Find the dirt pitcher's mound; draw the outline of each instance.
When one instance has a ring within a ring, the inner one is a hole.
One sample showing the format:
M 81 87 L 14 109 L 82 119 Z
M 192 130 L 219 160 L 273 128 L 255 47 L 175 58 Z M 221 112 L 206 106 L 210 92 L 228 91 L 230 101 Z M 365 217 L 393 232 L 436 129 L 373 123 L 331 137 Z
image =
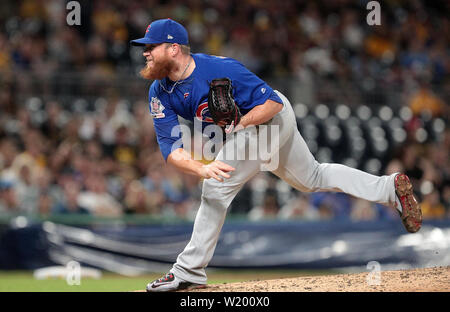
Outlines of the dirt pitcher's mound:
M 322 276 L 316 276 L 257 281 L 241 282 L 237 283 L 208 285 L 208 288 L 191 290 L 191 292 L 417 292 L 450 292 L 450 267 L 436 267 L 432 268 L 392 271 L 382 271 L 378 276 L 371 273 L 346 274 Z

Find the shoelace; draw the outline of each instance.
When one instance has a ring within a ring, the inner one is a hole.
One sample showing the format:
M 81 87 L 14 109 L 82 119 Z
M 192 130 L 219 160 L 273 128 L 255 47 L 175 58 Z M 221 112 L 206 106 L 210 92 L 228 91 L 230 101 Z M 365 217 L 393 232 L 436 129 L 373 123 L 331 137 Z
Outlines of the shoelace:
M 164 277 L 163 277 L 158 280 L 158 282 L 163 282 L 169 280 L 171 277 L 172 279 L 173 274 L 171 273 L 166 274 Z

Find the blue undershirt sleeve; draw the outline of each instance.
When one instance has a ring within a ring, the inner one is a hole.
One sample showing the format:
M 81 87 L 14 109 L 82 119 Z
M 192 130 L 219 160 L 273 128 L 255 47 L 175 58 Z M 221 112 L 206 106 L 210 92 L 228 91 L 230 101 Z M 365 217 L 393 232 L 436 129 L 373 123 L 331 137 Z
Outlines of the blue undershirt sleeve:
M 182 136 L 177 114 L 172 109 L 168 103 L 162 101 L 161 96 L 158 97 L 158 94 L 156 90 L 155 83 L 151 85 L 149 93 L 149 104 L 150 112 L 152 116 L 158 144 L 165 161 L 166 161 L 171 152 L 179 148 L 183 148 L 182 140 Z

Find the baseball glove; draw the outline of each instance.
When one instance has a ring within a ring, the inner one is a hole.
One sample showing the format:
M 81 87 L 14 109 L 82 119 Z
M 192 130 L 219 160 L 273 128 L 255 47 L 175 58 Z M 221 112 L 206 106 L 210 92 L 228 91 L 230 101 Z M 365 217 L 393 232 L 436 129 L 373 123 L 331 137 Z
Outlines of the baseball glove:
M 208 97 L 208 108 L 214 123 L 224 128 L 225 133 L 230 133 L 239 122 L 242 116 L 240 112 L 239 108 L 236 104 L 232 94 L 232 84 L 230 78 L 221 78 L 219 79 L 215 79 L 211 81 Z

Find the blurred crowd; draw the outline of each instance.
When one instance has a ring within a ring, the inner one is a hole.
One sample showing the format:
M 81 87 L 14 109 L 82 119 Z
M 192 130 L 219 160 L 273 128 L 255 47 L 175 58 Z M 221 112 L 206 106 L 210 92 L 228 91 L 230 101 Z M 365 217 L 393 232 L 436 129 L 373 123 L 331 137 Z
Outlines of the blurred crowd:
M 100 109 L 93 115 L 76 115 L 62 110 L 56 102 L 46 102 L 46 120 L 38 126 L 33 124 L 31 115 L 36 112 L 26 108 L 20 109 L 15 118 L 9 118 L 0 131 L 3 135 L 0 141 L 1 194 L 0 199 L 0 212 L 48 215 L 53 214 L 85 213 L 102 216 L 120 216 L 124 214 L 162 214 L 183 216 L 194 199 L 198 198 L 198 179 L 190 176 L 180 175 L 171 168 L 165 166 L 155 138 L 152 122 L 145 102 L 138 103 L 131 112 L 117 99 L 109 98 L 104 110 Z
M 0 215 L 19 214 L 47 216 L 65 214 L 88 214 L 100 216 L 117 216 L 140 214 L 184 217 L 192 219 L 199 204 L 202 182 L 196 177 L 181 174 L 165 164 L 159 151 L 146 99 L 148 85 L 135 75 L 144 64 L 141 49 L 129 47 L 128 40 L 141 37 L 151 20 L 170 17 L 184 24 L 189 32 L 192 51 L 234 57 L 289 96 L 292 103 L 302 102 L 313 111 L 317 104 L 331 105 L 344 103 L 352 109 L 362 104 L 372 106 L 409 107 L 412 115 L 400 125 L 409 137 L 393 150 L 381 173 L 406 172 L 412 179 L 426 218 L 445 218 L 450 213 L 450 134 L 447 126 L 450 100 L 449 1 L 382 1 L 380 27 L 366 24 L 366 1 L 335 0 L 323 1 L 269 1 L 171 0 L 123 1 L 107 0 L 81 1 L 81 26 L 67 26 L 65 1 L 54 0 L 1 1 L 0 12 Z M 341 218 L 364 220 L 397 217 L 395 212 L 383 206 L 352 198 L 344 194 L 322 193 L 306 194 L 296 191 L 269 173 L 260 173 L 245 186 L 232 204 L 230 214 L 247 214 L 251 219 L 276 218 L 300 218 L 310 220 Z M 437 138 L 420 139 L 421 124 L 431 119 L 439 119 L 445 128 Z M 110 77 L 125 77 L 119 85 L 108 84 Z M 70 80 L 69 88 L 62 84 L 63 78 Z
M 295 100 L 299 97 L 306 103 L 338 101 L 356 105 L 360 103 L 398 105 L 384 88 L 389 87 L 397 94 L 412 95 L 417 91 L 419 81 L 430 82 L 447 101 L 450 88 L 448 83 L 449 61 L 448 53 L 450 24 L 448 17 L 449 1 L 389 0 L 381 2 L 381 25 L 371 26 L 366 23 L 368 1 L 340 0 L 317 1 L 295 0 L 290 1 L 232 0 L 147 0 L 143 1 L 93 0 L 81 0 L 81 25 L 67 26 L 66 16 L 69 12 L 64 5 L 69 1 L 51 0 L 22 0 L 18 1 L 2 1 L 0 5 L 0 70 L 9 72 L 13 77 L 5 77 L 6 81 L 15 80 L 28 90 L 33 88 L 26 77 L 14 77 L 14 72 L 22 70 L 32 70 L 35 80 L 44 80 L 58 73 L 76 71 L 85 73 L 87 77 L 105 78 L 139 70 L 143 63 L 142 51 L 138 48 L 130 49 L 129 40 L 141 37 L 151 20 L 170 17 L 184 24 L 189 32 L 192 51 L 234 57 L 264 79 L 287 79 L 277 87 L 282 88 L 292 81 L 297 85 L 300 80 L 305 88 L 296 88 L 291 93 Z M 51 94 L 57 91 L 46 85 L 39 92 Z M 438 114 L 442 109 L 441 103 L 432 105 Z M 2 96 L 7 99 L 15 96 L 4 90 Z

